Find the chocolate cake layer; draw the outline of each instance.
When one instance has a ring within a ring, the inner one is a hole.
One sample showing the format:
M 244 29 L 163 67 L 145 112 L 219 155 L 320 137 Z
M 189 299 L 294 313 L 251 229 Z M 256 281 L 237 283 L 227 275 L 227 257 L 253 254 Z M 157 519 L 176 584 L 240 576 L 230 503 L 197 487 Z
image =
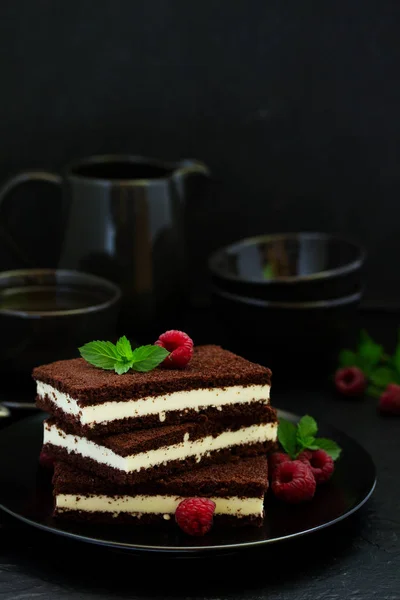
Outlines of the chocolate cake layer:
M 94 511 L 96 512 L 90 512 L 79 510 L 61 510 L 55 509 L 54 516 L 58 519 L 68 521 L 72 521 L 80 523 L 110 525 L 130 525 L 143 526 L 170 527 L 175 525 L 175 521 L 172 515 L 167 520 L 163 514 L 154 514 L 156 513 L 145 514 L 125 513 L 121 512 L 116 514 L 108 512 Z M 246 526 L 261 527 L 265 517 L 258 515 L 245 515 L 238 518 L 237 516 L 221 514 L 215 514 L 213 520 L 214 526 L 220 528 L 242 527 Z
M 165 422 L 160 422 L 159 414 L 142 417 L 121 419 L 105 423 L 100 423 L 95 426 L 89 425 L 82 425 L 74 415 L 67 414 L 46 396 L 45 398 L 37 397 L 36 402 L 37 407 L 53 416 L 58 422 L 62 422 L 70 431 L 82 436 L 93 439 L 118 433 L 123 433 L 146 429 L 150 429 L 189 422 L 201 424 L 207 422 L 224 423 L 228 428 L 240 420 L 244 423 L 265 420 L 268 411 L 271 407 L 263 401 L 256 401 L 242 404 L 238 403 L 226 406 L 222 409 L 212 407 L 202 410 L 187 409 L 183 411 L 170 411 L 165 414 Z
M 263 517 L 263 499 L 268 487 L 268 469 L 266 456 L 244 459 L 239 462 L 200 468 L 193 471 L 156 482 L 131 486 L 115 486 L 92 475 L 75 469 L 64 463 L 56 463 L 53 479 L 55 502 L 55 513 L 58 517 L 81 521 L 109 523 L 158 524 L 166 522 L 174 522 L 174 514 L 179 503 L 185 498 L 198 496 L 211 498 L 215 503 L 215 523 L 219 525 L 251 524 L 261 525 Z
M 142 494 L 148 495 L 166 494 L 191 497 L 196 496 L 209 497 L 215 495 L 222 497 L 231 496 L 244 496 L 260 497 L 265 494 L 268 484 L 268 462 L 265 455 L 245 458 L 226 463 L 202 467 L 155 480 L 137 484 L 131 486 L 117 485 L 108 480 L 96 476 L 91 472 L 80 470 L 65 462 L 56 462 L 53 476 L 54 494 L 69 494 L 82 495 L 99 494 L 111 496 Z
M 132 485 L 171 476 L 171 475 L 198 467 L 199 463 L 195 457 L 189 457 L 180 461 L 176 460 L 137 472 L 125 472 L 111 467 L 107 465 L 73 452 L 69 452 L 63 448 L 50 444 L 45 444 L 44 448 L 47 454 L 62 462 L 66 462 L 79 469 L 96 475 L 101 478 L 106 479 L 114 483 L 124 485 Z M 201 466 L 207 466 L 213 464 L 219 464 L 237 460 L 244 457 L 250 457 L 264 455 L 276 449 L 276 442 L 263 442 L 265 443 L 245 444 L 217 451 L 213 451 L 201 458 Z
M 277 423 L 277 411 L 270 406 L 262 405 L 261 410 L 251 413 L 247 412 L 243 414 L 239 411 L 237 415 L 228 420 L 211 421 L 206 419 L 198 423 L 186 422 L 180 424 L 165 426 L 161 428 L 146 429 L 91 438 L 91 442 L 111 450 L 116 454 L 122 457 L 130 456 L 135 454 L 142 453 L 183 442 L 187 438 L 193 441 L 209 436 L 215 436 L 227 431 L 236 431 L 249 426 L 262 424 Z M 48 427 L 55 426 L 66 434 L 73 435 L 76 440 L 81 438 L 67 422 L 59 421 L 52 417 L 44 422 Z
M 95 368 L 82 359 L 55 362 L 35 369 L 32 374 L 37 383 L 37 406 L 60 419 L 66 420 L 81 434 L 88 436 L 159 426 L 185 421 L 220 419 L 234 415 L 237 407 L 241 406 L 243 410 L 253 411 L 253 405 L 268 404 L 271 380 L 271 373 L 269 369 L 250 362 L 217 346 L 201 346 L 195 348 L 193 358 L 185 369 L 170 370 L 158 368 L 146 373 L 132 372 L 121 375 Z
M 242 427 L 237 423 L 234 429 L 226 430 L 222 423 L 185 424 L 121 434 L 90 440 L 69 432 L 65 426 L 58 423 L 53 419 L 47 420 L 44 425 L 44 449 L 58 459 L 65 461 L 87 471 L 91 471 L 101 477 L 123 484 L 133 484 L 168 475 L 198 465 L 202 466 L 214 462 L 224 462 L 236 456 L 254 455 L 264 453 L 276 443 L 277 423 L 273 409 L 267 407 L 269 421 L 250 424 Z
M 148 396 L 155 396 L 180 390 L 189 390 L 201 388 L 225 387 L 239 384 L 246 385 L 257 383 L 271 385 L 271 371 L 263 366 L 250 362 L 218 346 L 208 345 L 195 347 L 192 360 L 185 369 L 165 369 L 159 368 L 144 373 L 132 372 L 122 375 L 96 368 L 81 358 L 61 361 L 37 367 L 33 370 L 33 378 L 51 385 L 57 389 L 71 394 L 84 406 L 107 401 L 111 398 L 122 400 L 127 399 L 133 400 L 142 398 L 144 393 Z

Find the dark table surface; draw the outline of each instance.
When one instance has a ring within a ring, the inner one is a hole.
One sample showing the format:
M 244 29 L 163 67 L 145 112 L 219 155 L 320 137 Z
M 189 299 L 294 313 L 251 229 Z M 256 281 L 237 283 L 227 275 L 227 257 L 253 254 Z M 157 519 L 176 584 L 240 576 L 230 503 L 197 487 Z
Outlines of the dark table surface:
M 351 401 L 337 398 L 329 383 L 316 385 L 311 375 L 301 389 L 274 384 L 273 404 L 301 415 L 306 412 L 343 430 L 352 436 L 370 452 L 377 466 L 378 484 L 373 496 L 359 512 L 343 522 L 322 532 L 282 544 L 210 559 L 140 558 L 68 540 L 30 528 L 5 515 L 0 515 L 0 599 L 109 598 L 168 598 L 224 600 L 229 599 L 314 600 L 359 599 L 400 600 L 400 508 L 399 491 L 400 419 L 378 416 L 374 399 Z M 392 345 L 400 316 L 383 313 L 365 314 L 365 325 L 379 340 Z

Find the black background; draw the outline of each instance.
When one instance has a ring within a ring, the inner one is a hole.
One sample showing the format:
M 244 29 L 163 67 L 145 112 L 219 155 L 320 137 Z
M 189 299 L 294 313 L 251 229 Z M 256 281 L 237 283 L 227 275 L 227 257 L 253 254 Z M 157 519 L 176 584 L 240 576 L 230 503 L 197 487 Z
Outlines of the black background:
M 0 9 L 0 180 L 25 167 L 59 168 L 72 158 L 99 152 L 130 152 L 165 158 L 192 156 L 204 160 L 214 172 L 213 195 L 192 208 L 192 248 L 198 268 L 212 249 L 248 234 L 299 229 L 332 231 L 352 236 L 366 245 L 370 255 L 367 299 L 371 303 L 400 305 L 400 289 L 397 263 L 400 247 L 400 114 L 400 5 L 398 0 L 344 0 L 316 2 L 293 0 L 203 0 L 199 2 L 167 0 L 1 0 Z M 398 498 L 395 493 L 398 471 L 398 421 L 378 419 L 375 402 L 347 403 L 317 389 L 275 397 L 277 406 L 302 414 L 307 411 L 349 432 L 371 452 L 379 472 L 378 489 L 361 514 L 319 539 L 309 537 L 295 547 L 284 546 L 275 557 L 265 553 L 221 565 L 153 565 L 154 577 L 147 577 L 141 566 L 118 555 L 101 559 L 88 570 L 88 548 L 60 544 L 2 517 L 0 556 L 1 589 L 5 599 L 31 591 L 45 598 L 117 597 L 238 598 L 350 598 L 355 599 L 398 598 Z M 32 209 L 26 215 L 33 244 L 51 228 L 51 211 Z M 398 319 L 387 322 L 388 342 L 392 339 Z M 7 256 L 0 256 L 0 268 L 8 267 Z
M 367 302 L 390 305 L 400 303 L 400 291 L 397 258 L 399 254 L 400 147 L 400 6 L 397 0 L 345 0 L 318 2 L 291 0 L 250 1 L 104 0 L 2 0 L 0 7 L 0 180 L 27 166 L 57 169 L 72 158 L 100 152 L 129 152 L 164 158 L 195 157 L 203 160 L 211 167 L 214 179 L 213 193 L 201 205 L 191 206 L 193 268 L 199 270 L 210 250 L 246 235 L 287 230 L 322 230 L 350 235 L 366 245 L 370 255 Z M 30 230 L 33 243 L 52 223 L 42 215 Z

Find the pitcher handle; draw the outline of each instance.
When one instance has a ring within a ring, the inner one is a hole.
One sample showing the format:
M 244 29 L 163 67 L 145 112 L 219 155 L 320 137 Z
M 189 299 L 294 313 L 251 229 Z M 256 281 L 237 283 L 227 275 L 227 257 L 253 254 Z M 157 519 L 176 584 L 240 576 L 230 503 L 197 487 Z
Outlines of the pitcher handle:
M 0 237 L 5 243 L 17 258 L 25 264 L 25 266 L 31 266 L 31 261 L 18 246 L 8 231 L 3 219 L 2 218 L 2 213 L 9 194 L 11 192 L 19 186 L 27 183 L 38 182 L 45 182 L 61 186 L 62 180 L 61 176 L 50 172 L 38 170 L 32 170 L 19 173 L 6 181 L 0 189 Z
M 202 162 L 196 159 L 184 159 L 178 163 L 177 175 L 182 176 L 192 174 L 196 174 L 203 175 L 206 177 L 210 177 L 211 173 L 210 169 Z
M 184 192 L 187 178 L 190 182 L 191 176 L 200 176 L 201 179 L 210 179 L 210 169 L 203 163 L 194 159 L 184 159 L 179 162 L 175 171 L 173 177 L 178 194 L 182 201 L 185 196 Z

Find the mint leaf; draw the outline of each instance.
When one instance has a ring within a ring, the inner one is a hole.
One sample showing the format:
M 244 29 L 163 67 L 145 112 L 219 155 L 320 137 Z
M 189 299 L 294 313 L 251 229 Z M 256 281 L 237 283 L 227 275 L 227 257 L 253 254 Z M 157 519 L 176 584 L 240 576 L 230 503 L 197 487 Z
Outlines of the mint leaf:
M 115 372 L 120 375 L 125 373 L 129 371 L 131 369 L 132 365 L 132 363 L 130 362 L 118 362 L 120 363 L 115 363 L 114 368 Z
M 151 370 L 159 365 L 170 353 L 165 348 L 155 345 L 145 345 L 147 346 L 142 346 L 135 349 L 132 354 L 131 364 L 131 368 L 137 371 L 146 372 Z
M 300 439 L 298 435 L 297 439 L 300 446 L 301 446 L 300 451 L 304 449 L 311 449 L 311 446 L 315 445 L 315 437 L 313 436 L 308 436 L 301 438 Z
M 362 369 L 364 373 L 368 375 L 374 367 L 378 365 L 383 355 L 383 347 L 380 345 L 375 343 L 365 330 L 362 330 L 360 336 L 360 340 L 358 348 L 358 366 Z
M 89 363 L 97 367 L 108 370 L 113 370 L 116 362 L 121 361 L 115 345 L 111 342 L 105 341 L 92 341 L 79 348 L 80 355 Z
M 328 455 L 332 457 L 333 460 L 337 460 L 341 453 L 341 448 L 332 440 L 324 438 L 315 438 L 315 445 L 317 445 L 319 449 L 325 450 Z
M 340 367 L 345 367 L 356 366 L 358 365 L 356 353 L 352 351 L 344 349 L 339 354 L 339 361 Z
M 398 383 L 400 378 L 400 374 L 396 372 L 393 368 L 382 366 L 372 371 L 369 375 L 370 382 L 376 387 L 381 388 L 386 388 L 389 383 Z
M 133 357 L 133 353 L 130 341 L 125 337 L 127 336 L 123 336 L 117 341 L 116 345 L 116 349 L 120 356 L 128 361 L 131 361 Z
M 133 351 L 129 341 L 124 335 L 118 340 L 116 345 L 108 341 L 96 341 L 90 342 L 79 348 L 80 355 L 88 362 L 96 367 L 108 370 L 114 370 L 118 374 L 123 374 L 127 372 L 131 369 L 142 372 L 146 372 L 151 370 L 158 366 L 169 354 L 167 350 L 161 347 L 154 345 L 140 346 Z
M 309 447 L 314 444 L 316 434 L 318 430 L 318 427 L 315 419 L 308 415 L 304 415 L 299 421 L 297 427 L 297 444 L 298 450 L 297 454 L 304 449 Z
M 278 439 L 280 443 L 284 450 L 288 453 L 291 458 L 295 458 L 297 447 L 297 430 L 296 426 L 291 422 L 284 419 L 280 419 L 278 427 Z
M 304 415 L 300 420 L 297 427 L 297 439 L 304 439 L 311 436 L 315 436 L 318 430 L 317 423 L 314 418 L 308 415 Z

